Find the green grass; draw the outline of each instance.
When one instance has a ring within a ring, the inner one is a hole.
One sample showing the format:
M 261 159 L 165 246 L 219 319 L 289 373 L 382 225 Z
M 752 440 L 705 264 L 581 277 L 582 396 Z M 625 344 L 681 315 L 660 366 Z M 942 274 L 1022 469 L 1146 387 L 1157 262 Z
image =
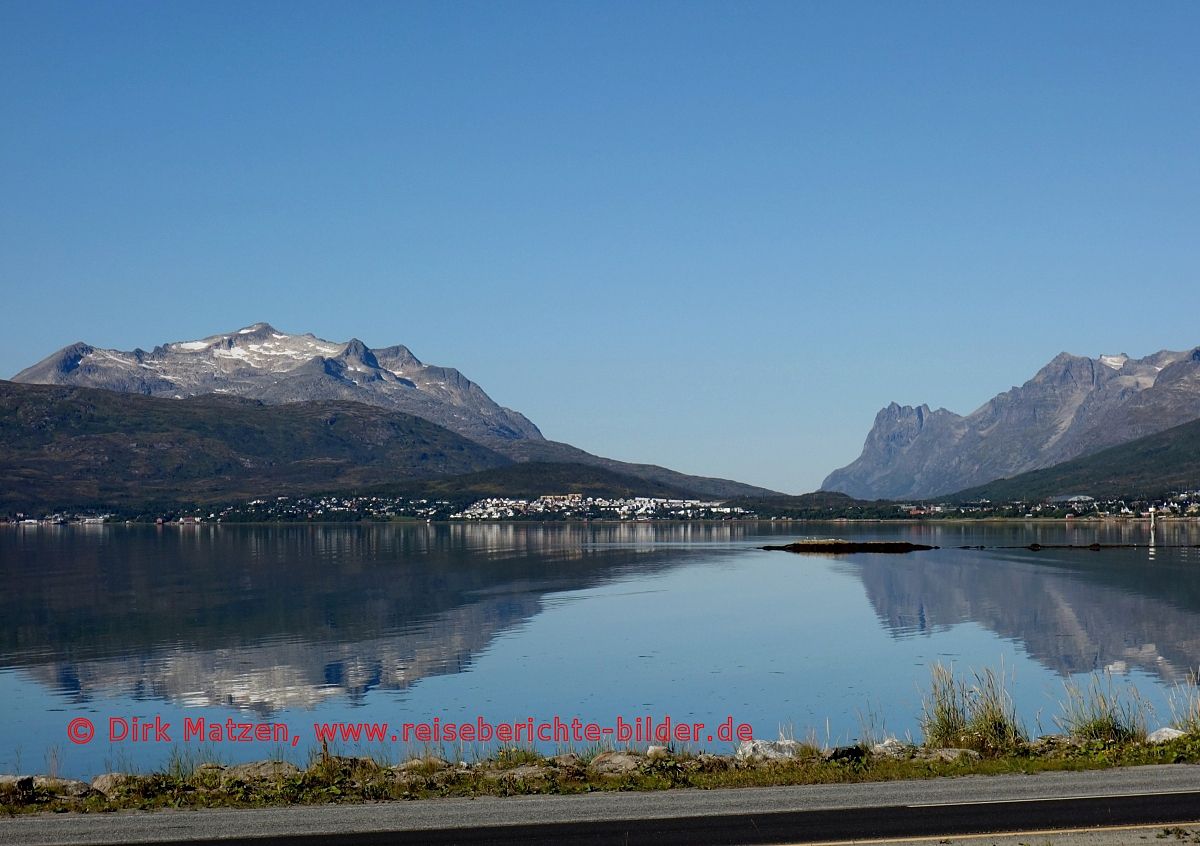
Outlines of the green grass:
M 1132 687 L 1123 692 L 1114 686 L 1111 676 L 1092 676 L 1085 688 L 1069 681 L 1065 686 L 1066 698 L 1061 704 L 1061 714 L 1055 718 L 1056 724 L 1074 740 L 1116 743 L 1141 742 L 1146 738 L 1149 706 Z
M 1172 723 L 1174 727 L 1189 734 L 1200 736 L 1200 677 L 1200 670 L 1188 674 L 1186 681 L 1176 684 L 1169 697 L 1169 705 L 1172 715 Z
M 1003 670 L 998 674 L 989 668 L 973 674 L 973 684 L 956 678 L 952 668 L 939 663 L 932 666 L 930 690 L 924 698 L 921 723 L 925 746 L 931 748 L 961 748 L 973 750 L 983 755 L 998 755 L 1016 752 L 1027 744 L 1029 737 L 1017 717 Z

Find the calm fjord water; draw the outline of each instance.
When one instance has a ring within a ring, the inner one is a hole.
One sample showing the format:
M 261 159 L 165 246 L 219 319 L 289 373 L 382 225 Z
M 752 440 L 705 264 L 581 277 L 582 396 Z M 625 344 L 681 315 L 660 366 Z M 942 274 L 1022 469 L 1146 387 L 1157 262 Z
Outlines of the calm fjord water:
M 1003 666 L 1014 675 L 1014 700 L 1032 732 L 1052 730 L 1066 678 L 1108 669 L 1120 685 L 1135 685 L 1157 710 L 1156 725 L 1169 722 L 1166 693 L 1200 663 L 1200 550 L 1164 545 L 1200 543 L 1200 526 L 1159 524 L 1155 550 L 961 550 L 956 546 L 1148 541 L 1148 525 L 1004 524 L 833 525 L 727 524 L 552 524 L 233 527 L 0 527 L 0 772 L 36 771 L 86 777 L 112 768 L 160 768 L 174 750 L 236 761 L 269 757 L 278 743 L 182 743 L 183 718 L 284 722 L 303 739 L 285 754 L 302 764 L 311 748 L 313 722 L 444 722 L 578 719 L 608 725 L 642 716 L 714 725 L 730 716 L 767 738 L 783 730 L 841 742 L 860 736 L 864 721 L 880 732 L 916 735 L 921 696 L 932 662 L 953 662 L 958 670 Z M 907 539 L 944 547 L 910 555 L 800 556 L 754 548 L 807 535 Z M 108 741 L 110 717 L 171 722 L 171 743 Z M 76 716 L 91 719 L 99 735 L 87 745 L 69 742 L 66 725 Z M 400 742 L 385 749 L 403 759 L 411 748 Z M 729 743 L 702 744 L 724 752 Z

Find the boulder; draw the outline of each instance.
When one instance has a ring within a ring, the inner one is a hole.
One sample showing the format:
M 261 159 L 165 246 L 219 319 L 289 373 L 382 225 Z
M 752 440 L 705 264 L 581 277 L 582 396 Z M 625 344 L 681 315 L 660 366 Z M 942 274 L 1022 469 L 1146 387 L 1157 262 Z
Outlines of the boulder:
M 824 751 L 821 756 L 826 762 L 858 763 L 863 761 L 867 754 L 867 750 L 864 746 L 858 745 L 837 747 Z
M 735 754 L 736 758 L 741 761 L 750 761 L 779 760 L 795 758 L 799 753 L 802 745 L 793 740 L 777 740 L 773 741 L 757 739 L 741 742 Z
M 122 791 L 132 779 L 126 773 L 110 772 L 98 775 L 92 779 L 90 788 L 110 798 Z
M 222 772 L 222 778 L 224 782 L 240 781 L 244 782 L 277 780 L 298 775 L 301 771 L 297 766 L 289 762 L 268 760 L 242 764 L 226 768 Z
M 1079 747 L 1079 741 L 1065 735 L 1051 734 L 1041 736 L 1030 743 L 1029 748 L 1032 753 L 1036 755 L 1050 754 L 1060 751 Z
M 640 768 L 642 761 L 640 756 L 626 752 L 611 751 L 601 753 L 595 756 L 588 765 L 587 769 L 590 774 L 597 776 L 619 776 L 634 773 Z
M 726 770 L 730 768 L 733 762 L 732 758 L 708 753 L 701 753 L 694 758 L 693 761 L 696 768 L 704 772 L 712 772 Z
M 425 772 L 431 772 L 443 770 L 451 767 L 450 763 L 436 756 L 428 756 L 430 757 L 415 758 L 411 759 L 391 768 L 393 771 L 403 773 L 411 773 L 420 771 Z
M 23 793 L 27 793 L 32 792 L 34 785 L 34 776 L 9 775 L 0 775 L 0 788 L 7 792 L 12 791 Z
M 1165 743 L 1179 738 L 1185 736 L 1186 733 L 1177 729 L 1170 727 L 1162 727 L 1149 734 L 1146 739 L 1148 743 L 1155 744 Z
M 646 759 L 656 759 L 669 757 L 669 752 L 667 747 L 659 745 L 652 745 L 647 748 L 645 755 Z
M 917 756 L 923 760 L 951 763 L 958 761 L 964 757 L 970 760 L 978 760 L 982 757 L 979 752 L 973 750 L 957 748 L 941 748 L 937 749 L 922 750 Z
M 54 777 L 37 776 L 33 778 L 34 787 L 38 790 L 57 796 L 78 798 L 87 796 L 93 792 L 93 788 L 87 783 L 79 780 L 65 779 Z
M 912 751 L 912 747 L 895 738 L 888 738 L 882 742 L 873 745 L 871 749 L 872 756 L 889 759 L 903 759 L 909 757 Z
M 491 781 L 523 781 L 527 782 L 534 781 L 543 781 L 549 779 L 550 771 L 548 767 L 538 764 L 525 764 L 513 768 L 500 770 L 489 770 L 484 773 L 484 779 Z

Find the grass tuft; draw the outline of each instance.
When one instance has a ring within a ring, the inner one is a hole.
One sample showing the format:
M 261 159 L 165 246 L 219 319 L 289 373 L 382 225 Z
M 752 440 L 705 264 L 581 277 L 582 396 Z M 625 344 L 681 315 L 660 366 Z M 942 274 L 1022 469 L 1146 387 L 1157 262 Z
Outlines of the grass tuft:
M 921 724 L 926 748 L 966 748 L 991 756 L 1014 753 L 1028 742 L 1028 736 L 1017 716 L 1003 670 L 998 674 L 989 668 L 973 674 L 974 684 L 956 679 L 952 668 L 938 663 L 932 667 L 930 692 L 924 697 Z
M 1200 669 L 1194 673 L 1190 673 L 1185 683 L 1177 683 L 1169 695 L 1168 703 L 1172 716 L 1172 723 L 1174 727 L 1192 736 L 1200 737 L 1200 682 Z
M 1106 673 L 1103 677 L 1092 675 L 1085 689 L 1073 681 L 1065 683 L 1066 700 L 1060 703 L 1062 713 L 1054 719 L 1059 728 L 1076 740 L 1112 743 L 1141 742 L 1146 739 L 1149 704 L 1132 687 L 1124 694 L 1114 686 L 1111 675 Z

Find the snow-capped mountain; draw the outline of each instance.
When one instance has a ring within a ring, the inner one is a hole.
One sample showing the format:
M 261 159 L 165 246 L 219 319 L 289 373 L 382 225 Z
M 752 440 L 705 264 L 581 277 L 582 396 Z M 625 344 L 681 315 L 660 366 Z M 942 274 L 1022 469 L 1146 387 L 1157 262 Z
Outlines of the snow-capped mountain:
M 998 395 L 965 417 L 947 410 L 891 404 L 879 412 L 858 460 L 828 475 L 822 487 L 862 498 L 919 498 L 943 495 L 1068 460 L 1149 435 L 1200 418 L 1200 350 L 1163 351 L 1135 360 L 1124 354 L 1090 358 L 1061 353 L 1026 383 Z
M 436 424 L 518 462 L 547 462 L 591 465 L 710 497 L 757 496 L 774 492 L 729 480 L 687 475 L 654 465 L 628 463 L 593 455 L 568 444 L 546 440 L 536 426 L 521 413 L 498 405 L 478 386 L 454 369 L 423 364 L 403 345 L 372 349 L 356 338 L 344 343 L 327 341 L 310 334 L 286 334 L 263 322 L 201 339 L 162 344 L 151 350 L 116 351 L 76 342 L 12 377 L 14 382 L 98 388 L 112 391 L 178 398 L 209 394 L 238 396 L 271 404 L 325 400 L 354 401 L 410 414 Z
M 79 386 L 178 398 L 211 393 L 237 395 L 272 403 L 318 400 L 351 400 L 405 412 L 435 423 L 478 442 L 491 443 L 525 439 L 544 440 L 536 426 L 518 412 L 499 406 L 478 386 L 456 370 L 424 364 L 401 345 L 372 350 L 356 338 L 344 343 L 327 341 L 310 334 L 287 334 L 261 322 L 240 329 L 197 340 L 165 343 L 148 352 L 138 348 L 129 352 L 97 348 L 81 342 L 67 347 L 12 377 L 15 382 Z

